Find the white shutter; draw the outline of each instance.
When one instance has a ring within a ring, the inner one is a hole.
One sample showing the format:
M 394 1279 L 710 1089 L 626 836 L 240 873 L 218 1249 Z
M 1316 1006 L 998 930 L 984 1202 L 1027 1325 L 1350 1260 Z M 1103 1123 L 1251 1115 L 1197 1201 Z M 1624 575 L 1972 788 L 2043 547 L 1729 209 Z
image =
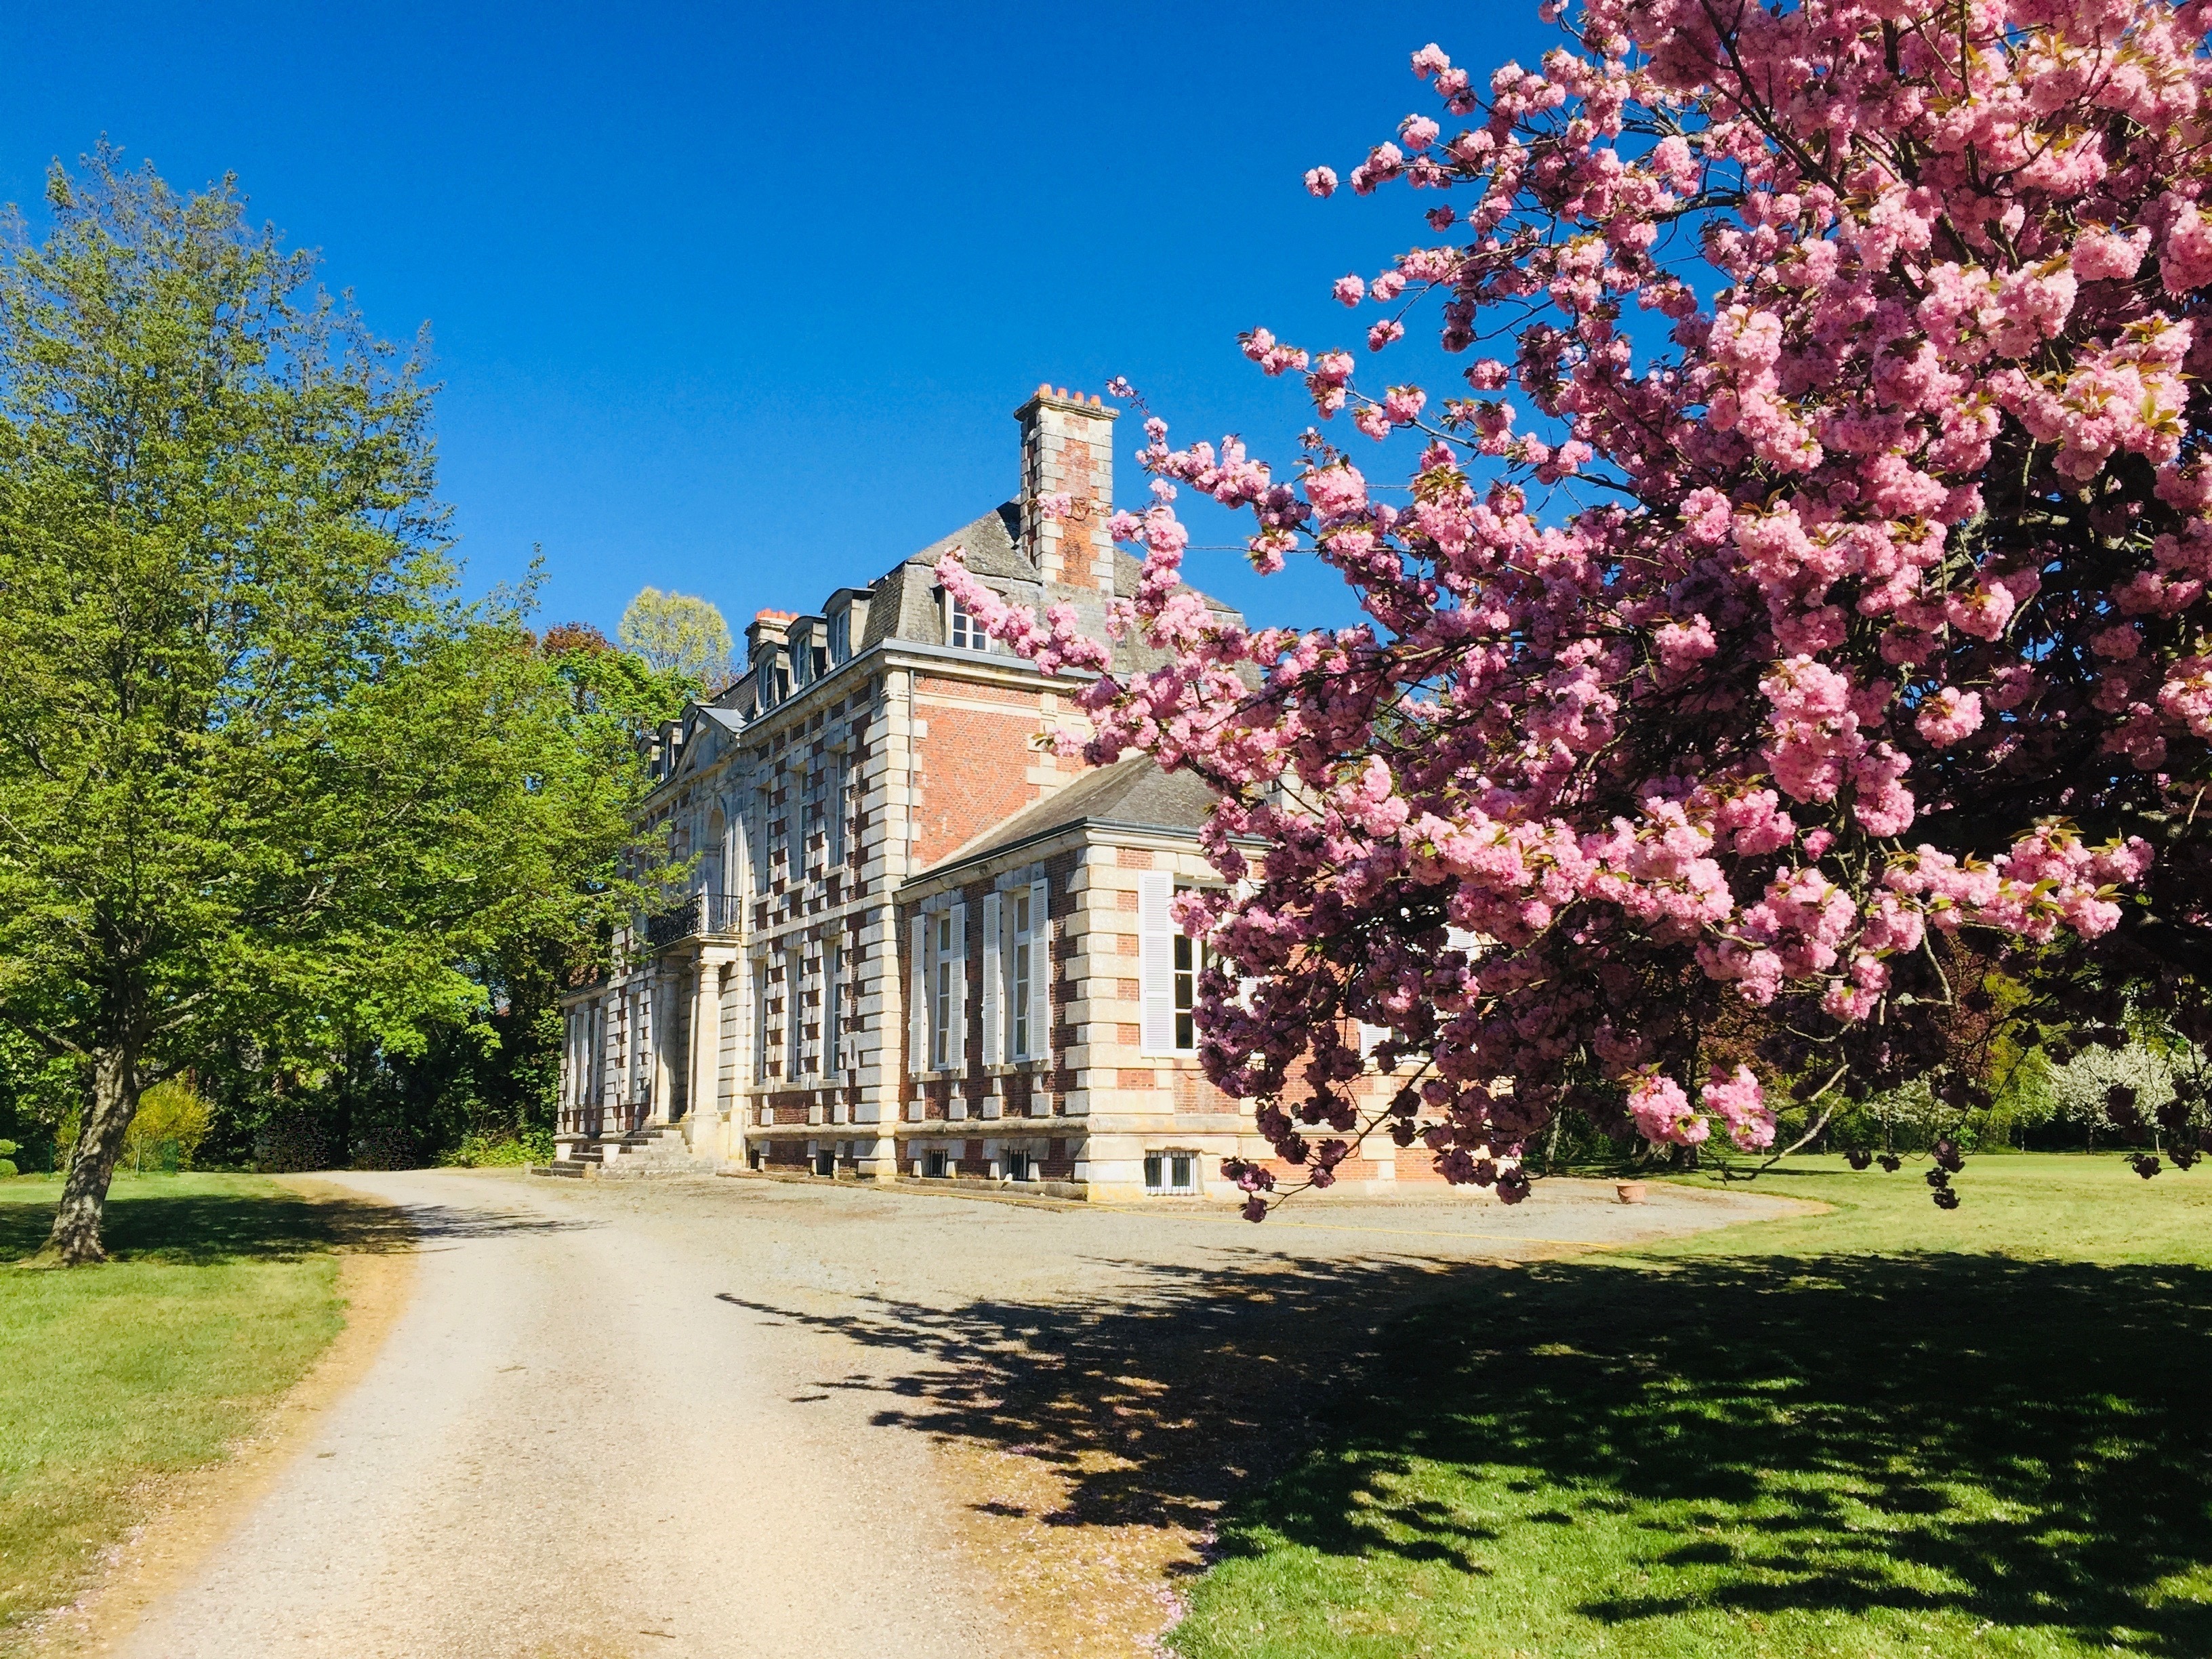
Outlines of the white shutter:
M 947 1065 L 956 1074 L 966 1072 L 967 975 L 966 969 L 966 905 L 957 902 L 951 908 L 953 945 L 952 1004 L 951 1030 L 948 1035 Z
M 1358 1050 L 1363 1058 L 1371 1058 L 1375 1047 L 1391 1034 L 1391 1027 L 1359 1021 L 1357 1024 Z
M 927 957 L 928 921 L 926 917 L 918 915 L 910 921 L 911 971 L 908 986 L 910 1037 L 909 1070 L 917 1078 L 928 1068 L 928 1050 Z
M 998 891 L 988 893 L 982 900 L 981 1058 L 986 1066 L 998 1063 L 1001 1057 L 1001 1009 L 1003 1000 L 1000 983 L 1001 961 L 1002 896 Z
M 1030 1036 L 1028 1058 L 1048 1058 L 1051 1051 L 1049 991 L 1051 977 L 1050 952 L 1051 933 L 1048 915 L 1047 883 L 1038 880 L 1030 887 L 1030 942 L 1028 1024 Z
M 1175 1034 L 1173 923 L 1170 912 L 1172 893 L 1171 878 L 1166 873 L 1148 872 L 1139 874 L 1139 914 L 1140 940 L 1141 1051 L 1147 1055 L 1164 1055 L 1175 1053 Z

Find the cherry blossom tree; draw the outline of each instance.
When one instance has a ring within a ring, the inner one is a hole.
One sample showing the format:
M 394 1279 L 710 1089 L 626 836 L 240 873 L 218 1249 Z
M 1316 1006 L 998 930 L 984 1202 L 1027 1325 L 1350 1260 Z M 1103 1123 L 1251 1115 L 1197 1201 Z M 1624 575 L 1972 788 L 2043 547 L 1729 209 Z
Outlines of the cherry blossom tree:
M 1541 64 L 1473 76 L 1431 44 L 1411 59 L 1435 100 L 1347 173 L 1308 172 L 1311 192 L 1428 191 L 1427 237 L 1377 275 L 1337 280 L 1335 298 L 1376 313 L 1363 344 L 1379 368 L 1415 325 L 1466 363 L 1449 396 L 1253 329 L 1243 349 L 1265 374 L 1300 377 L 1321 422 L 1284 469 L 1226 440 L 1176 447 L 1157 416 L 1146 422 L 1152 503 L 1113 527 L 1145 552 L 1144 581 L 1115 617 L 1172 654 L 1157 671 L 1118 678 L 1069 615 L 1015 612 L 951 561 L 945 580 L 994 632 L 1043 665 L 1091 669 L 1092 761 L 1140 751 L 1220 791 L 1206 845 L 1224 884 L 1179 902 L 1221 958 L 1199 1011 L 1206 1068 L 1315 1187 L 1370 1133 L 1431 1148 L 1444 1176 L 1520 1196 L 1519 1149 L 1568 1110 L 1661 1145 L 1771 1145 L 1778 1080 L 1808 1103 L 1923 1080 L 1966 1106 L 1974 1087 L 1945 1063 L 1949 960 L 1979 952 L 2042 991 L 2024 1018 L 2097 1010 L 2148 992 L 2198 1038 L 2212 945 L 2212 65 L 2203 0 L 1584 0 Z M 1341 572 L 1368 620 L 1333 632 L 1232 626 L 1181 586 L 1180 489 L 1250 514 L 1249 558 L 1262 573 L 1307 553 Z M 1710 1037 L 1729 998 L 1762 1012 L 1759 1065 L 1715 1066 Z M 1351 1081 L 1375 1065 L 1409 1080 L 1384 1112 L 1363 1116 Z M 1237 1165 L 1258 1219 L 1277 1176 Z M 1928 1175 L 1939 1206 L 1955 1206 L 1951 1156 Z M 1375 1054 L 1358 1052 L 1354 1021 L 1388 1030 Z M 1370 482 L 1401 453 L 1405 483 Z

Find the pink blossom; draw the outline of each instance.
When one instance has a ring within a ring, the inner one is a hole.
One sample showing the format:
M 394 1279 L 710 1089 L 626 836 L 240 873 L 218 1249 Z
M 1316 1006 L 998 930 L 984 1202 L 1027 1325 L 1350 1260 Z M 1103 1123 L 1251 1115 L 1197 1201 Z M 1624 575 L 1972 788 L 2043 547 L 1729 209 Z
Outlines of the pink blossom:
M 1686 623 L 1668 623 L 1657 629 L 1653 639 L 1663 667 L 1670 673 L 1683 673 L 1697 662 L 1713 656 L 1718 648 L 1711 626 L 1702 614 L 1694 615 Z
M 1957 742 L 1979 728 L 1983 719 L 1981 699 L 1976 692 L 1961 692 L 1954 687 L 1945 687 L 1923 704 L 1916 718 L 1916 726 L 1921 735 L 1936 746 L 1943 747 Z
M 1736 1145 L 1747 1152 L 1772 1146 L 1775 1132 L 1775 1114 L 1765 1103 L 1762 1088 L 1748 1067 L 1739 1064 L 1731 1073 L 1715 1065 L 1701 1095 L 1705 1110 L 1718 1119 Z
M 1628 1090 L 1628 1110 L 1638 1130 L 1646 1139 L 1660 1143 L 1693 1146 L 1705 1139 L 1711 1132 L 1707 1120 L 1692 1111 L 1681 1086 L 1671 1078 L 1655 1073 L 1647 1073 L 1636 1079 Z
M 1388 419 L 1395 425 L 1409 425 L 1417 421 L 1426 401 L 1425 393 L 1418 386 L 1403 386 L 1389 387 L 1382 405 Z
M 1202 1066 L 1304 1181 L 1334 1180 L 1372 1120 L 1451 1180 L 1504 1183 L 1520 1144 L 1620 1089 L 1638 1133 L 1680 1146 L 1720 1129 L 1747 1149 L 1775 1136 L 1754 1066 L 1705 1075 L 1695 977 L 1728 987 L 1768 1030 L 1813 1034 L 1848 1079 L 1884 1088 L 1947 1052 L 1944 935 L 2018 953 L 2021 975 L 2078 960 L 2159 987 L 2192 983 L 2152 929 L 2123 930 L 2134 890 L 2159 873 L 2159 921 L 2212 929 L 2193 872 L 2212 851 L 2212 813 L 2195 800 L 2212 756 L 2212 186 L 2196 144 L 2212 100 L 2203 10 L 2156 0 L 1975 0 L 1970 52 L 1953 54 L 1905 12 L 1588 2 L 1543 63 L 1469 74 L 1430 46 L 1412 64 L 1443 107 L 1382 133 L 1348 181 L 1363 196 L 1405 185 L 1411 246 L 1374 276 L 1336 281 L 1338 301 L 1382 306 L 1370 350 L 1424 327 L 1464 363 L 1465 396 L 1357 384 L 1354 350 L 1303 349 L 1255 328 L 1241 344 L 1267 374 L 1299 374 L 1317 427 L 1273 467 L 1234 440 L 1178 446 L 1149 414 L 1138 459 L 1157 493 L 1109 526 L 1146 562 L 1106 607 L 1115 653 L 1079 641 L 1066 602 L 1034 617 L 946 560 L 943 580 L 1018 654 L 1095 676 L 1070 698 L 1094 763 L 1139 752 L 1203 781 L 1218 802 L 1202 839 L 1223 894 L 1208 937 L 1240 989 L 1198 992 Z M 1251 518 L 1237 534 L 1256 570 L 1309 553 L 1361 607 L 1349 625 L 1251 628 L 1185 585 L 1178 490 Z M 1319 425 L 1339 413 L 1374 439 L 1420 425 L 1403 471 L 1363 474 Z M 1422 1079 L 1400 1100 L 1340 1036 L 1354 1023 L 1386 1028 Z M 2094 843 L 2076 823 L 2139 810 L 2176 841 L 2170 873 L 2136 840 Z M 1310 263 L 1308 227 L 1258 222 L 1263 253 Z

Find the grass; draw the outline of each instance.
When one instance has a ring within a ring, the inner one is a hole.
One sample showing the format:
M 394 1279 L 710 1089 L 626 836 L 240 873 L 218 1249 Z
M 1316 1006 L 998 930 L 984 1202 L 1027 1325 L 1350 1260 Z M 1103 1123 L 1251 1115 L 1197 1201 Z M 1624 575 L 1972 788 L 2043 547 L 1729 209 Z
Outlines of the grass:
M 100 1553 L 147 1516 L 161 1479 L 216 1461 L 323 1352 L 343 1324 L 333 1249 L 349 1223 L 345 1206 L 314 1204 L 268 1180 L 240 1175 L 120 1176 L 114 1183 L 105 1236 L 115 1260 L 100 1267 L 61 1270 L 0 1267 L 0 1653 L 15 1651 L 26 1637 L 25 1622 L 70 1598 L 95 1567 Z M 59 1187 L 52 1179 L 0 1180 L 0 1265 L 26 1257 L 43 1243 Z
M 1189 1659 L 1431 1656 L 1717 1659 L 1736 1656 L 2212 1655 L 2212 1167 L 2143 1182 L 2115 1158 L 2011 1157 L 1969 1162 L 1956 1212 L 1936 1212 L 1915 1174 L 1852 1173 L 1838 1159 L 1797 1159 L 1761 1185 L 1835 1205 L 1833 1213 L 1741 1227 L 1637 1252 L 1589 1256 L 1492 1276 L 1396 1327 L 1369 1386 L 1345 1405 L 1329 1444 L 1237 1510 L 1170 1646 Z

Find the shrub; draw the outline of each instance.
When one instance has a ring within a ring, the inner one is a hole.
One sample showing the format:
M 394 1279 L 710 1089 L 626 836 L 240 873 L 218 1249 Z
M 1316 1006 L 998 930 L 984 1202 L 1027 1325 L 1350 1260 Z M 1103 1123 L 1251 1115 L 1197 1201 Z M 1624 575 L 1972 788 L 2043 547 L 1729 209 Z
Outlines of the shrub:
M 169 1079 L 143 1091 L 137 1114 L 125 1133 L 123 1156 L 135 1171 L 143 1172 L 148 1165 L 173 1171 L 188 1164 L 209 1132 L 210 1114 L 208 1103 L 185 1079 Z
M 448 1167 L 511 1167 L 550 1162 L 554 1153 L 550 1133 L 540 1130 L 515 1133 L 470 1131 L 457 1146 L 440 1158 L 441 1164 Z

